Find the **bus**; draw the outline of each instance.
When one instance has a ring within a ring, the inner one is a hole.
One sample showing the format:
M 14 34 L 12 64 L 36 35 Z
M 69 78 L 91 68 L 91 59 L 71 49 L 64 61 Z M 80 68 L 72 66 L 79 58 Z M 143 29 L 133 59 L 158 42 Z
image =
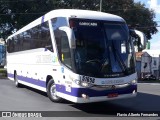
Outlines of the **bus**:
M 137 91 L 137 75 L 136 71 L 134 46 L 130 36 L 130 32 L 124 19 L 118 16 L 97 11 L 70 9 L 60 9 L 56 10 L 52 10 L 24 27 L 13 34 L 6 39 L 7 45 L 7 68 L 8 78 L 14 81 L 15 84 L 18 88 L 21 84 L 46 92 L 50 100 L 54 102 L 60 102 L 64 99 L 76 103 L 83 103 L 98 102 L 117 99 L 136 97 Z
M 0 68 L 4 68 L 4 67 L 6 64 L 6 49 L 5 42 L 1 37 L 0 39 Z
M 138 30 L 134 29 L 130 29 L 130 33 L 131 39 L 133 42 L 135 50 L 135 52 L 139 52 L 145 49 L 146 49 L 146 48 L 148 41 L 144 33 Z

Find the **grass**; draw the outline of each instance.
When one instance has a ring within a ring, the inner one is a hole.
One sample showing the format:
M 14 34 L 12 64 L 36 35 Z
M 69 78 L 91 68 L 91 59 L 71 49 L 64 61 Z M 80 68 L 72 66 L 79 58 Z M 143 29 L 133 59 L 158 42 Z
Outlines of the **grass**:
M 7 70 L 3 68 L 0 68 L 0 78 L 7 77 Z

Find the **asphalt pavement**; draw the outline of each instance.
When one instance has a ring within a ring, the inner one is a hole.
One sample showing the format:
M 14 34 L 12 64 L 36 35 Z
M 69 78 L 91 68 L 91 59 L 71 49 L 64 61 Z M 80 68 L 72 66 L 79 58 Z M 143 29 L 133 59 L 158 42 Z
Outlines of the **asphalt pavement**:
M 127 113 L 135 113 L 132 115 L 136 115 L 136 113 L 145 113 L 150 114 L 155 113 L 155 115 L 160 113 L 160 84 L 158 83 L 138 83 L 138 92 L 137 97 L 133 98 L 117 100 L 102 102 L 97 103 L 77 104 L 65 100 L 61 103 L 54 103 L 50 101 L 46 94 L 46 93 L 39 91 L 29 87 L 24 86 L 20 88 L 16 88 L 13 82 L 13 81 L 6 79 L 0 79 L 0 111 L 17 111 L 21 112 L 30 111 L 34 112 L 43 111 L 42 114 L 47 115 L 47 114 L 53 116 L 58 117 L 57 120 L 60 119 L 64 119 L 64 117 L 75 117 L 79 119 L 79 117 L 87 117 L 85 120 L 88 119 L 92 119 L 88 117 L 90 117 L 97 118 L 100 120 L 104 118 L 105 117 L 109 117 L 111 120 L 115 114 L 116 113 L 124 114 Z M 159 119 L 155 117 L 151 117 L 151 119 Z M 140 118 L 141 119 L 146 119 L 146 117 L 140 117 Z M 120 119 L 122 118 L 120 117 L 115 117 Z M 147 117 L 147 119 L 150 119 L 150 117 Z M 123 119 L 126 117 L 122 117 Z M 135 119 L 135 118 L 134 116 L 133 119 Z M 138 115 L 136 118 L 138 118 Z

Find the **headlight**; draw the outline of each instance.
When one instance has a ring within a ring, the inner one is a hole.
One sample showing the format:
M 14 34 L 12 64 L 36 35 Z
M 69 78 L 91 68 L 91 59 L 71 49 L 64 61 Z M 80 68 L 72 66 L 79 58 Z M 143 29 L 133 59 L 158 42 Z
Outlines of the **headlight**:
M 81 82 L 81 85 L 84 87 L 89 87 L 89 83 L 85 82 Z
M 80 85 L 81 81 L 80 83 L 80 80 L 75 80 L 74 82 L 78 85 Z
M 82 86 L 83 87 L 90 87 L 91 85 L 91 84 L 86 82 L 82 82 L 79 80 L 75 80 L 74 82 L 78 85 Z
M 93 85 L 93 84 L 86 82 L 81 82 L 81 86 L 86 87 L 92 87 Z
M 77 79 L 80 79 L 76 77 L 75 79 L 73 76 L 69 75 L 69 77 L 72 81 L 78 85 L 80 85 L 81 81 L 79 80 Z
M 89 87 L 94 86 L 90 83 L 85 81 L 81 81 L 80 78 L 75 77 L 77 78 L 75 78 L 71 76 L 69 76 L 72 81 L 78 85 L 79 85 L 83 87 Z

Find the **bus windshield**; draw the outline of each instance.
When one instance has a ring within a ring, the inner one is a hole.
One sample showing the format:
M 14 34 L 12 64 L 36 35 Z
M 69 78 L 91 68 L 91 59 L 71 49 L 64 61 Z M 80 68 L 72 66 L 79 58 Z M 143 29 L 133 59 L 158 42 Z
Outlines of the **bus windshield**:
M 125 76 L 131 74 L 135 72 L 135 64 L 134 51 L 131 40 L 130 41 L 129 33 L 128 29 L 125 23 L 119 22 L 111 22 L 107 21 L 76 19 L 70 19 L 70 26 L 73 30 L 75 35 L 76 41 L 76 47 L 74 55 L 76 70 L 78 74 L 83 75 L 95 77 L 104 78 L 116 77 Z

